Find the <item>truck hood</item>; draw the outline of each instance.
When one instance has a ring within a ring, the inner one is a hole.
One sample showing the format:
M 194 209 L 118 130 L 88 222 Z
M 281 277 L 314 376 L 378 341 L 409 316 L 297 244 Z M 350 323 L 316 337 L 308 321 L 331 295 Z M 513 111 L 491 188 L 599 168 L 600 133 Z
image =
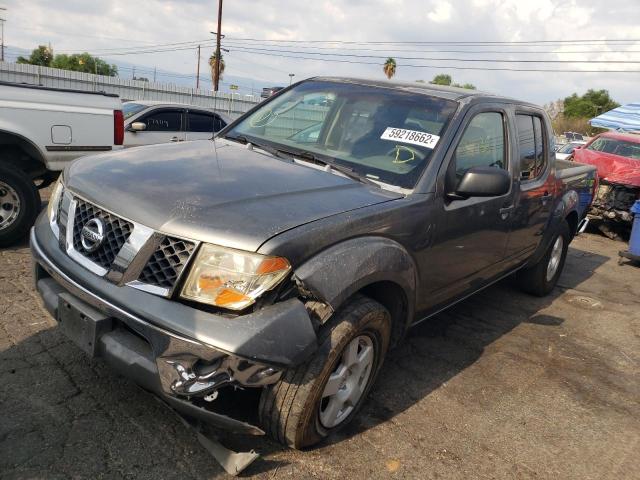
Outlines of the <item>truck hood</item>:
M 134 148 L 84 158 L 75 162 L 64 175 L 67 188 L 111 212 L 165 233 L 254 252 L 267 240 L 277 234 L 315 220 L 403 197 L 397 193 L 387 191 L 327 172 L 277 158 L 260 150 L 251 150 L 239 144 L 222 140 L 214 142 L 206 140 L 176 144 L 167 144 Z

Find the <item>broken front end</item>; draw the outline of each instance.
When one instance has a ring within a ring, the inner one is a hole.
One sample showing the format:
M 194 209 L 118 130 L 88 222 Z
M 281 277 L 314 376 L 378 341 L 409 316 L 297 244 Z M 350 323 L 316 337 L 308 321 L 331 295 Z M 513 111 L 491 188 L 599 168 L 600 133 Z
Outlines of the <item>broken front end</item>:
M 637 199 L 640 199 L 640 186 L 618 183 L 610 180 L 602 179 L 589 212 L 588 217 L 599 230 L 608 237 L 613 239 L 620 238 L 627 238 L 630 232 L 633 220 L 633 215 L 630 210 Z

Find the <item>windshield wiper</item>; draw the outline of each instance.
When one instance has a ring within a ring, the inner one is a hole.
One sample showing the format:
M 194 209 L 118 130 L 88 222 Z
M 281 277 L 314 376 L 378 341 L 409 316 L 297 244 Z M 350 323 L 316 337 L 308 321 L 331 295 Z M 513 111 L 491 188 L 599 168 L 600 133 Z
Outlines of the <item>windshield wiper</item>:
M 290 159 L 290 154 L 287 152 L 270 146 L 266 144 L 255 142 L 257 141 L 247 139 L 247 137 L 240 135 L 234 136 L 230 136 L 228 135 L 223 138 L 235 141 L 244 145 L 250 144 L 259 148 L 263 150 L 276 157 L 286 159 Z
M 225 138 L 245 145 L 249 143 L 279 158 L 285 158 L 293 161 L 296 158 L 309 161 L 318 164 L 328 166 L 332 169 L 342 174 L 347 177 L 365 184 L 373 185 L 379 188 L 379 185 L 365 176 L 360 175 L 353 169 L 322 158 L 309 151 L 296 151 L 282 148 L 278 148 L 262 143 L 255 142 L 242 135 L 232 136 L 226 134 Z
M 365 176 L 359 174 L 353 169 L 319 157 L 311 152 L 306 151 L 296 152 L 286 151 L 289 155 L 313 162 L 319 164 L 327 166 L 347 177 L 365 184 L 373 185 L 379 187 L 376 183 Z

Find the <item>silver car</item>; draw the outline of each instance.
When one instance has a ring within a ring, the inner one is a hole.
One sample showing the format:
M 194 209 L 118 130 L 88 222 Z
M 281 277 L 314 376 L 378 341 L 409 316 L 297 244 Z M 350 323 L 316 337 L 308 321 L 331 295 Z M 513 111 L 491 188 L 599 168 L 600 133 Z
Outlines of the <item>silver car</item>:
M 212 138 L 213 134 L 219 131 L 231 122 L 231 118 L 211 109 L 186 104 L 148 101 L 132 101 L 123 103 L 123 112 L 125 124 L 124 146 L 128 147 L 164 143 L 208 139 Z

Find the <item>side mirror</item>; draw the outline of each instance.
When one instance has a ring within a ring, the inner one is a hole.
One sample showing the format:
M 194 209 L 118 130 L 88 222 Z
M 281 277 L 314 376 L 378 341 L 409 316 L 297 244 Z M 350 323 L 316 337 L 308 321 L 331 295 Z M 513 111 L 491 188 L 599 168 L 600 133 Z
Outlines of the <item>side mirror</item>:
M 134 122 L 129 126 L 129 130 L 135 132 L 142 131 L 146 130 L 147 126 L 146 125 L 144 122 Z
M 453 199 L 463 199 L 471 197 L 487 197 L 500 196 L 508 193 L 511 185 L 511 177 L 508 171 L 494 167 L 477 166 L 479 167 L 473 167 L 466 171 L 459 183 L 454 193 L 447 195 Z

